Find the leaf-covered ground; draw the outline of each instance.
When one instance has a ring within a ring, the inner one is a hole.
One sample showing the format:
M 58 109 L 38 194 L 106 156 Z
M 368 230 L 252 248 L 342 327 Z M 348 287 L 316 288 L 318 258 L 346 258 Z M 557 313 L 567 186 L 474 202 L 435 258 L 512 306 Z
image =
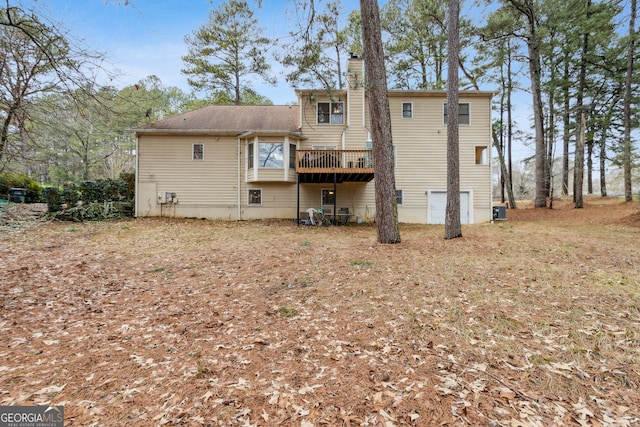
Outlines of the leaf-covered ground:
M 401 226 L 402 244 L 378 245 L 374 226 L 326 227 L 297 227 L 288 221 L 231 223 L 195 220 L 146 219 L 80 224 L 28 220 L 25 224 L 6 221 L 0 230 L 0 405 L 64 405 L 66 426 L 182 425 L 195 426 L 385 426 L 420 425 L 551 426 L 555 425 L 640 426 L 640 215 L 637 204 L 624 204 L 612 199 L 589 199 L 584 209 L 576 210 L 566 201 L 556 201 L 553 210 L 522 207 L 507 211 L 508 221 L 463 227 L 464 238 L 444 241 L 442 226 Z

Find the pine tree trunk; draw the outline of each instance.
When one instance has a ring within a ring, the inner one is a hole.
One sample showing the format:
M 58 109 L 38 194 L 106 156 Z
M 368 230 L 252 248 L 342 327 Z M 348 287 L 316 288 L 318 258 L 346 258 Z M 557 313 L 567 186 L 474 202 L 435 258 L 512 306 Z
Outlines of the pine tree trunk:
M 607 127 L 603 127 L 600 148 L 599 162 L 600 168 L 600 193 L 601 197 L 607 197 L 606 176 L 606 147 L 607 131 Z
M 500 146 L 499 138 L 494 127 L 492 130 L 492 137 L 494 146 L 498 153 L 499 163 L 501 168 L 502 174 L 505 180 L 505 185 L 507 190 L 508 202 L 510 209 L 517 209 L 516 202 L 513 191 L 513 187 L 511 178 L 511 174 L 507 172 L 507 166 L 506 168 L 504 153 Z
M 459 150 L 458 117 L 458 93 L 459 33 L 459 0 L 449 0 L 448 48 L 447 95 L 447 198 L 445 222 L 445 239 L 450 239 L 462 237 L 460 213 Z
M 569 81 L 569 63 L 568 58 L 565 54 L 564 63 L 564 70 L 563 77 L 564 81 L 562 90 L 563 96 L 564 107 L 562 115 L 563 117 L 563 148 L 562 171 L 562 193 L 565 197 L 569 195 L 569 156 L 570 134 L 570 103 L 569 84 L 565 83 Z
M 629 40 L 625 86 L 624 105 L 624 129 L 623 152 L 624 186 L 625 201 L 629 202 L 632 201 L 632 186 L 631 173 L 632 165 L 631 122 L 632 83 L 633 76 L 635 44 L 635 21 L 637 10 L 637 0 L 632 0 L 629 27 Z
M 584 92 L 586 88 L 586 69 L 589 38 L 589 34 L 585 32 L 583 35 L 583 41 L 580 64 L 579 81 L 579 85 L 576 96 L 576 109 L 579 119 L 580 126 L 577 128 L 574 171 L 574 203 L 575 208 L 583 208 L 584 204 L 583 199 L 584 163 L 586 124 L 585 113 L 583 103 Z M 586 7 L 586 18 L 589 18 L 591 11 L 591 0 L 587 0 Z
M 377 236 L 378 242 L 392 244 L 401 242 L 399 229 L 395 188 L 395 177 L 393 163 L 393 150 L 391 124 L 382 41 L 378 2 L 371 0 L 360 0 L 361 9 L 364 55 L 366 70 L 366 83 L 371 122 L 371 129 L 375 170 L 375 202 L 376 206 L 375 219 L 377 227 Z
M 574 171 L 574 208 L 583 208 L 584 204 L 583 201 L 583 193 L 582 195 L 584 172 L 583 168 L 584 162 L 584 144 L 586 123 L 584 111 L 581 111 L 580 120 L 580 125 L 578 128 L 579 133 L 576 142 L 575 164 Z
M 515 7 L 527 20 L 527 35 L 526 39 L 529 61 L 529 69 L 532 98 L 534 121 L 535 145 L 535 190 L 534 207 L 538 208 L 547 206 L 546 196 L 545 173 L 547 164 L 546 159 L 546 143 L 544 135 L 544 117 L 541 82 L 542 78 L 540 53 L 541 47 L 540 37 L 537 32 L 539 23 L 537 14 L 536 5 L 532 0 L 509 0 L 509 3 Z
M 587 167 L 587 194 L 593 194 L 593 141 L 592 137 L 593 133 L 590 132 L 586 143 L 587 157 L 586 155 Z
M 513 173 L 512 167 L 513 163 L 512 158 L 513 132 L 513 120 L 512 116 L 513 110 L 512 96 L 513 88 L 512 62 L 511 53 L 511 46 L 508 42 L 507 73 L 507 157 L 507 170 L 509 178 L 508 191 L 508 195 L 510 202 L 510 208 L 515 209 L 516 207 L 513 189 L 513 183 L 512 179 Z

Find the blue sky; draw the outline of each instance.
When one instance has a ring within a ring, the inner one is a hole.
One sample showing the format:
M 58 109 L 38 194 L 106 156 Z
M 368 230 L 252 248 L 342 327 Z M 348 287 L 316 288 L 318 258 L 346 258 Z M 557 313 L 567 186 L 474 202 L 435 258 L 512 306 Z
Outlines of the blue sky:
M 72 37 L 83 40 L 85 45 L 95 50 L 107 52 L 110 61 L 123 75 L 110 83 L 119 88 L 133 84 L 150 75 L 157 75 L 165 86 L 176 86 L 186 91 L 190 91 L 185 78 L 180 71 L 183 66 L 182 57 L 188 50 L 183 38 L 207 22 L 209 12 L 220 4 L 221 0 L 131 0 L 128 6 L 123 6 L 124 0 L 24 0 L 23 4 L 35 4 L 38 11 L 67 29 Z M 268 37 L 278 37 L 287 34 L 290 28 L 294 28 L 293 4 L 291 0 L 263 0 L 263 8 L 255 12 Z M 277 104 L 284 104 L 296 100 L 294 90 L 284 82 L 284 77 L 275 69 L 280 84 L 275 87 L 254 82 L 254 88 Z M 345 13 L 359 7 L 359 0 L 343 0 Z

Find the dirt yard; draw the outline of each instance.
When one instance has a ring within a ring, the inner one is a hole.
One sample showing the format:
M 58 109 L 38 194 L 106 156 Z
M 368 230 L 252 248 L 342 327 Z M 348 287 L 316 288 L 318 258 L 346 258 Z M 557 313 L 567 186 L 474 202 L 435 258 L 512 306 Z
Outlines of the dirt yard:
M 463 238 L 445 242 L 443 226 L 401 226 L 402 244 L 380 245 L 372 225 L 341 227 L 297 227 L 290 222 L 227 223 L 197 220 L 146 219 L 80 224 L 43 221 L 32 218 L 23 223 L 6 220 L 0 227 L 0 405 L 65 405 L 65 426 L 305 426 L 639 426 L 640 418 L 640 215 L 637 202 L 628 205 L 613 199 L 588 198 L 585 209 L 575 210 L 568 201 L 556 200 L 553 209 L 533 209 L 525 204 L 507 212 L 507 221 L 463 227 Z

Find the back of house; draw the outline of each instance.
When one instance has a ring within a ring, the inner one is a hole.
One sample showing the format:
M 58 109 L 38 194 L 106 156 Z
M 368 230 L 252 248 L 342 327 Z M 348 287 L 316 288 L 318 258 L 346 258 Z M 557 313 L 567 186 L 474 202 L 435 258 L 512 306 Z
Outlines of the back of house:
M 375 217 L 375 176 L 363 61 L 354 55 L 349 61 L 347 69 L 347 88 L 342 90 L 297 89 L 298 104 L 290 106 L 227 106 L 213 105 L 164 119 L 133 130 L 137 137 L 136 198 L 136 215 L 241 220 L 280 218 L 294 218 L 312 208 L 346 221 L 372 221 Z M 446 91 L 396 91 L 388 92 L 392 122 L 394 163 L 399 222 L 444 224 L 447 180 Z M 459 104 L 461 223 L 478 223 L 491 221 L 491 92 L 461 90 Z

